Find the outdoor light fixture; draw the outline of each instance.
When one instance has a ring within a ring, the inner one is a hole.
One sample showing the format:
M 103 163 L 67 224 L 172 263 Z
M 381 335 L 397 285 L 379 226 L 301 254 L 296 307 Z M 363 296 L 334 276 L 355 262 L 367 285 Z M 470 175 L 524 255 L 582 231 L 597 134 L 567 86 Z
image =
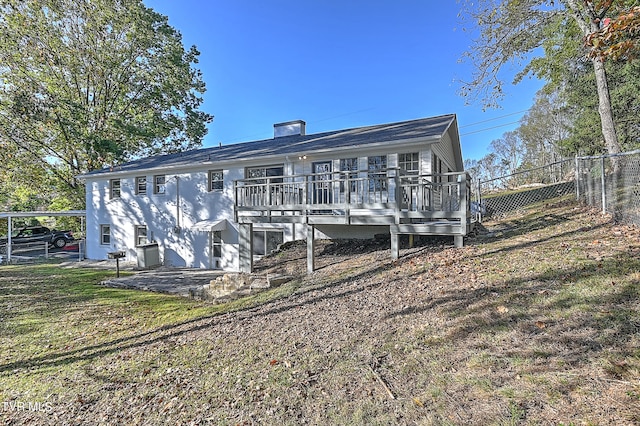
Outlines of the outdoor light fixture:
M 301 160 L 306 160 L 307 158 L 307 156 L 306 155 L 302 155 L 298 157 L 300 161 Z

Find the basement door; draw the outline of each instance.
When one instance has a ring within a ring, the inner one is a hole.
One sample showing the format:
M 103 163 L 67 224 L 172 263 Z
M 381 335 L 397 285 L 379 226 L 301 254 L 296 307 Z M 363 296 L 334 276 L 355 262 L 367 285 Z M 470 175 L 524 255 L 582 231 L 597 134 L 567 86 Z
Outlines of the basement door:
M 208 232 L 209 236 L 209 245 L 210 243 L 209 252 L 209 269 L 221 269 L 222 251 L 222 231 L 212 231 Z

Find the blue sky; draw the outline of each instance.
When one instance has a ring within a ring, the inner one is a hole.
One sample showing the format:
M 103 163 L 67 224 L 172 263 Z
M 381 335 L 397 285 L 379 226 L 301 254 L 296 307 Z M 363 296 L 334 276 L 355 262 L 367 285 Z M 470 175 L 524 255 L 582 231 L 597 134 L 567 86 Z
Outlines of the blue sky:
M 471 76 L 471 65 L 459 62 L 463 53 L 471 45 L 471 34 L 462 30 L 458 2 L 453 0 L 348 0 L 144 0 L 146 5 L 169 17 L 169 23 L 182 33 L 185 46 L 196 45 L 201 53 L 199 66 L 207 86 L 202 109 L 215 116 L 204 142 L 205 147 L 273 137 L 273 123 L 301 119 L 306 121 L 308 133 L 400 121 L 451 113 L 457 113 L 464 158 L 480 158 L 486 154 L 489 143 L 518 126 L 517 122 L 531 105 L 541 82 L 528 79 L 516 86 L 506 85 L 507 96 L 501 108 L 483 112 L 481 105 L 465 105 L 465 100 L 458 95 L 460 81 Z

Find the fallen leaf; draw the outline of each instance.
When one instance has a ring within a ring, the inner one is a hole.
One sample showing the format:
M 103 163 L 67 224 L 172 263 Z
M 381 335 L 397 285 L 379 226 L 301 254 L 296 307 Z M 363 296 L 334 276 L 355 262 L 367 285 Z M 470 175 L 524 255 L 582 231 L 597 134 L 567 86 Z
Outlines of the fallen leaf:
M 497 312 L 503 314 L 508 312 L 509 310 L 508 308 L 502 305 L 501 305 L 496 308 Z
M 278 360 L 274 359 L 272 359 L 269 364 L 272 366 L 276 365 L 280 362 Z
M 535 324 L 535 326 L 541 329 L 545 328 L 546 327 L 546 323 L 545 323 L 541 321 L 536 321 Z

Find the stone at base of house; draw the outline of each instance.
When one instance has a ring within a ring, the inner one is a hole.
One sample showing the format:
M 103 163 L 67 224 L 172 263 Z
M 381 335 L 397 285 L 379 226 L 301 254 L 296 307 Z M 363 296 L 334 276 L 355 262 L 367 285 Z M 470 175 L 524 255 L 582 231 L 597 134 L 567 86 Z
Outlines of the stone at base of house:
M 218 277 L 214 280 L 211 280 L 209 284 L 203 286 L 200 292 L 194 292 L 191 297 L 209 300 L 223 302 L 256 293 L 263 290 L 278 286 L 291 280 L 293 277 L 279 275 L 275 276 L 239 273 L 230 273 Z

